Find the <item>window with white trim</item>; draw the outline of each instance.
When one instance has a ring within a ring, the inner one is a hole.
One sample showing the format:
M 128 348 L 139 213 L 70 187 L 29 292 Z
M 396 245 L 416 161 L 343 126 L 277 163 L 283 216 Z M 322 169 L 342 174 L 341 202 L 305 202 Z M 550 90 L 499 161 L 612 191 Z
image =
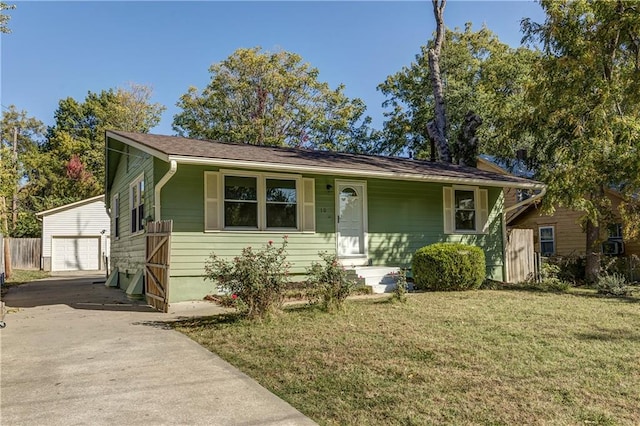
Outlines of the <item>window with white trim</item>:
M 118 239 L 120 236 L 120 210 L 119 193 L 113 194 L 111 209 L 113 220 L 114 239 Z
M 130 203 L 130 225 L 131 233 L 134 234 L 144 231 L 144 174 L 142 174 L 130 184 L 129 191 L 130 195 L 129 199 Z
M 249 176 L 224 176 L 224 228 L 258 228 L 258 178 Z
M 265 178 L 266 198 L 265 197 L 266 206 L 266 225 L 267 229 L 273 228 L 298 229 L 298 210 L 297 205 L 298 181 L 295 179 L 281 179 Z
M 475 190 L 460 190 L 454 189 L 454 227 L 455 231 L 476 231 L 476 197 Z
M 623 224 L 619 223 L 616 223 L 608 225 L 608 239 L 602 243 L 602 253 L 609 255 L 620 255 L 624 254 Z
M 622 231 L 623 227 L 621 223 L 617 223 L 613 224 L 608 225 L 608 239 L 613 240 L 623 240 L 623 235 Z
M 204 231 L 231 230 L 292 231 L 315 232 L 315 181 L 311 178 L 303 178 L 298 175 L 258 173 L 246 173 L 233 171 L 211 172 L 204 172 L 204 204 L 205 216 Z
M 554 255 L 556 251 L 555 244 L 555 231 L 554 226 L 540 226 L 539 229 L 539 234 L 540 254 L 543 256 L 550 256 Z
M 476 187 L 462 186 L 454 186 L 452 187 L 443 187 L 444 225 L 444 230 L 445 234 L 451 234 L 455 233 L 464 234 L 488 233 L 488 190 Z

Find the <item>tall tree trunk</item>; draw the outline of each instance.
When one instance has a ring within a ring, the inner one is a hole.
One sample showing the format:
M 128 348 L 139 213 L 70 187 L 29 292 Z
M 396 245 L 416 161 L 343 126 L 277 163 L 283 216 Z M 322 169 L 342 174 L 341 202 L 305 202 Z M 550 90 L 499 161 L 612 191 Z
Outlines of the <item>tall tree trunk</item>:
M 596 281 L 600 272 L 600 261 L 601 255 L 600 244 L 600 227 L 595 225 L 592 220 L 589 219 L 586 223 L 586 256 L 585 277 L 588 283 L 592 283 Z
M 433 121 L 429 122 L 427 129 L 430 137 L 435 143 L 438 149 L 440 160 L 446 162 L 451 162 L 451 156 L 446 135 L 446 113 L 443 87 L 439 62 L 444 35 L 444 30 L 443 12 L 446 4 L 446 0 L 432 0 L 434 14 L 436 22 L 436 37 L 433 48 L 429 49 L 428 56 L 428 60 L 431 80 L 434 97 L 435 117 Z
M 457 163 L 462 166 L 477 167 L 478 145 L 478 139 L 476 135 L 477 128 L 483 123 L 482 117 L 469 110 L 465 116 L 461 131 L 459 134 L 455 150 L 457 155 Z

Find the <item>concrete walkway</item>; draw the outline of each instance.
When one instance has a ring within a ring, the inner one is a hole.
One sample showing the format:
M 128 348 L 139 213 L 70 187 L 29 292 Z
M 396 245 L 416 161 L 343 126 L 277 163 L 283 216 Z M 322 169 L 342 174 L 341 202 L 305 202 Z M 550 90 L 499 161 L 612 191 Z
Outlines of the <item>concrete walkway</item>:
M 206 302 L 181 303 L 172 305 L 170 314 L 161 314 L 142 304 L 129 301 L 120 290 L 105 288 L 103 276 L 64 279 L 59 277 L 30 283 L 10 290 L 5 299 L 9 312 L 5 317 L 7 328 L 0 330 L 1 368 L 0 425 L 248 425 L 300 425 L 315 424 L 292 407 L 262 387 L 256 382 L 185 336 L 168 328 L 162 322 L 172 319 L 211 314 L 222 311 L 217 306 Z

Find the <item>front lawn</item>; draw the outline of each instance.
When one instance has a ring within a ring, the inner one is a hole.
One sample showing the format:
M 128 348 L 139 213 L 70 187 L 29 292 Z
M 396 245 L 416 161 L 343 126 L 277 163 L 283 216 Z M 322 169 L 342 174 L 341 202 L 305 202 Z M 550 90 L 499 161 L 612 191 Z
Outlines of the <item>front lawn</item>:
M 383 299 L 349 301 L 343 314 L 330 315 L 314 309 L 297 307 L 265 323 L 250 323 L 226 316 L 180 322 L 175 327 L 239 368 L 317 422 L 326 424 L 640 424 L 640 299 L 599 298 L 595 293 L 559 294 L 486 290 L 467 292 L 411 294 L 406 304 L 390 303 Z

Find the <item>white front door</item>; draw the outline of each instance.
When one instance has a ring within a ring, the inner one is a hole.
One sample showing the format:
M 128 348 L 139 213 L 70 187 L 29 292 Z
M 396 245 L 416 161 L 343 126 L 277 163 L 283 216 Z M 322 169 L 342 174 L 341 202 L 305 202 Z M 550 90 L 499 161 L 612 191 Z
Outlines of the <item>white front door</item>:
M 337 184 L 337 235 L 338 257 L 362 257 L 366 256 L 366 246 L 365 242 L 366 224 L 365 210 L 366 202 L 366 188 L 364 183 L 352 182 L 341 182 Z

